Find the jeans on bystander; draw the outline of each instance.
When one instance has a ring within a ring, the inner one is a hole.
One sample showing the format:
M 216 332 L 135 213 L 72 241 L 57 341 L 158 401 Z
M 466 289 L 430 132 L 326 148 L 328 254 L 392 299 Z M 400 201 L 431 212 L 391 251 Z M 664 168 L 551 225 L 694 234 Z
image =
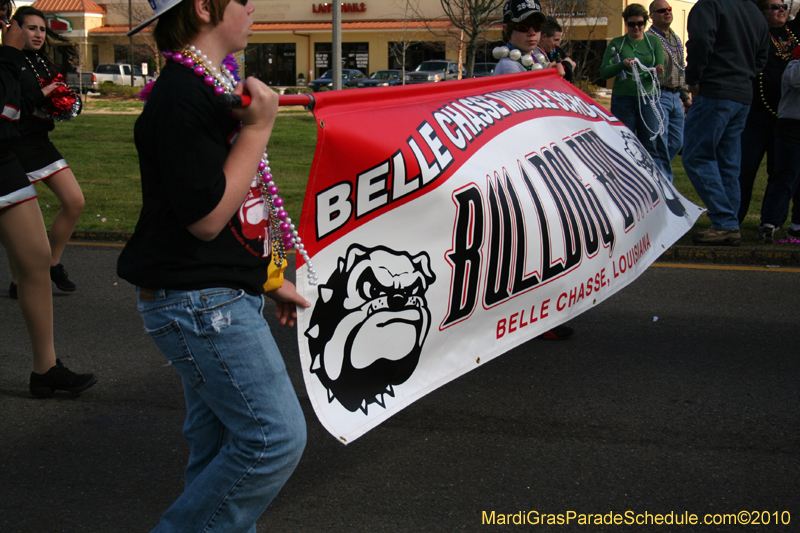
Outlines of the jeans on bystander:
M 708 211 L 713 228 L 732 231 L 740 229 L 737 216 L 740 200 L 739 175 L 741 154 L 741 136 L 750 106 L 730 100 L 698 96 L 694 101 L 685 121 L 684 138 L 683 165 L 689 178 Z

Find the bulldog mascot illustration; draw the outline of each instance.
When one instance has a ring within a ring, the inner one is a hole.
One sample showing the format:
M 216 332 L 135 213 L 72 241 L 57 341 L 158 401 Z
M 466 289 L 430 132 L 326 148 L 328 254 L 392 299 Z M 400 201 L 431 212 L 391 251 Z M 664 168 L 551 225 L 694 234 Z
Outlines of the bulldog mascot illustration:
M 630 131 L 622 129 L 620 133 L 625 143 L 625 150 L 638 166 L 655 179 L 656 183 L 660 188 L 663 194 L 668 209 L 675 215 L 681 217 L 688 217 L 689 215 L 685 207 L 679 199 L 680 195 L 669 180 L 657 166 L 655 162 L 636 137 Z
M 431 316 L 425 297 L 426 290 L 435 280 L 427 253 L 422 252 L 415 256 L 380 246 L 367 249 L 355 243 L 338 262 L 338 267 L 325 284 L 318 286 L 319 298 L 313 310 L 306 336 L 312 360 L 311 371 L 327 389 L 329 403 L 336 399 L 351 413 L 360 408 L 365 415 L 369 405 L 375 403 L 385 408 L 384 395 L 394 396 L 393 386 L 404 383 L 413 373 L 418 363 L 423 345 L 431 324 Z

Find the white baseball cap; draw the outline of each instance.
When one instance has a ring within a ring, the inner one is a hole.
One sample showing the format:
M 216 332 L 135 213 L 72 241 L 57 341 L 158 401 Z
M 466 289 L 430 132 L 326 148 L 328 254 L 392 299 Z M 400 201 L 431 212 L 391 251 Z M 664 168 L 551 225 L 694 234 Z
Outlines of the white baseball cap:
M 139 32 L 143 29 L 151 24 L 167 11 L 178 5 L 183 0 L 147 0 L 154 11 L 154 15 L 150 18 L 127 33 L 129 37 Z

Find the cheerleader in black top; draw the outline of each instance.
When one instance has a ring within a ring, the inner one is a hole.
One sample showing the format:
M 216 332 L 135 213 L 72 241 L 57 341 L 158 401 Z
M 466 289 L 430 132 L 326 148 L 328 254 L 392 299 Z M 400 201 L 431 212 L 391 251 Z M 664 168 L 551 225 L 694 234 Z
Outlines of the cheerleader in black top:
M 57 73 L 43 51 L 48 41 L 48 35 L 43 13 L 29 5 L 17 9 L 13 18 L 20 26 L 25 37 L 23 70 L 20 78 L 21 94 L 21 115 L 18 127 L 21 137 L 15 141 L 12 148 L 31 182 L 43 181 L 54 193 L 61 203 L 61 208 L 53 221 L 49 237 L 51 251 L 50 268 L 51 278 L 60 290 L 72 293 L 77 286 L 70 280 L 60 260 L 66 245 L 76 225 L 84 206 L 84 197 L 74 174 L 49 138 L 49 132 L 54 129 L 52 106 L 48 106 L 48 99 L 59 92 L 54 93 L 62 84 L 51 81 Z M 69 111 L 57 117 L 61 120 L 71 116 Z M 13 298 L 14 290 L 13 283 L 10 292 Z
M 66 390 L 75 393 L 85 390 L 98 380 L 91 374 L 77 374 L 68 370 L 56 357 L 54 349 L 52 291 L 48 272 L 50 252 L 46 231 L 34 189 L 10 147 L 11 141 L 19 136 L 15 126 L 20 113 L 20 75 L 25 62 L 21 50 L 26 40 L 16 21 L 6 22 L 13 6 L 8 0 L 0 0 L 0 28 L 3 44 L 0 48 L 0 107 L 2 114 L 0 121 L 0 243 L 5 249 L 13 272 L 17 273 L 19 303 L 28 330 L 33 352 L 33 371 L 30 377 L 30 390 L 36 396 L 49 396 L 56 390 Z

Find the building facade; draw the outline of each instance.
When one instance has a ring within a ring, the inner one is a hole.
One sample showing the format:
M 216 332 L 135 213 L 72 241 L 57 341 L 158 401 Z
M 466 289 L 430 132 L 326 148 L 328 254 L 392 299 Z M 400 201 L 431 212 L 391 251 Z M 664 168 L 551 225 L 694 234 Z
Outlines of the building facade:
M 444 15 L 439 0 L 369 0 L 342 3 L 342 67 L 362 70 L 367 75 L 378 70 L 396 68 L 412 69 L 424 60 L 465 57 L 460 31 Z M 272 86 L 289 86 L 306 83 L 331 68 L 332 48 L 331 4 L 300 0 L 252 0 L 255 7 L 253 32 L 248 48 L 239 55 L 247 74 L 256 76 Z M 75 43 L 80 51 L 81 65 L 59 65 L 61 69 L 91 71 L 98 63 L 121 62 L 146 63 L 150 73 L 157 72 L 157 51 L 149 28 L 131 39 L 125 35 L 129 28 L 152 15 L 148 2 L 119 0 L 96 3 L 92 0 L 37 0 L 33 5 L 46 13 L 51 27 Z M 629 0 L 544 0 L 542 4 L 546 13 L 556 16 L 564 28 L 572 57 L 580 62 L 596 61 L 611 38 L 622 35 L 625 30 L 621 15 Z M 500 43 L 502 11 L 498 9 L 493 15 L 494 21 L 481 36 L 475 61 L 492 61 L 491 50 Z M 685 40 L 686 18 L 695 0 L 677 0 L 672 2 L 675 18 L 673 29 Z M 585 77 L 592 79 L 593 73 L 586 72 Z

